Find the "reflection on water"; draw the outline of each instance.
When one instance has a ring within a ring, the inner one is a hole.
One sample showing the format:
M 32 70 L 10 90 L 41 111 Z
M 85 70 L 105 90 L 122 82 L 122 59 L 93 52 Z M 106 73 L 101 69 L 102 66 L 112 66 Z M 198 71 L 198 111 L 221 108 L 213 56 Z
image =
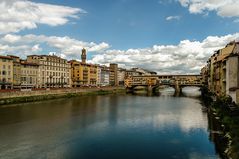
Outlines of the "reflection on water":
M 196 97 L 197 97 L 201 95 L 200 88 L 198 87 L 186 87 L 182 89 L 183 94 L 186 96 L 191 97 L 189 96 Z
M 208 129 L 207 115 L 202 113 L 200 103 L 197 99 L 181 97 L 172 97 L 167 95 L 158 97 L 135 96 L 129 95 L 122 95 L 120 96 L 92 96 L 41 102 L 24 104 L 0 108 L 0 158 L 77 158 L 84 159 L 107 158 L 111 159 L 134 158 L 140 159 L 157 158 L 181 158 L 185 159 L 204 158 L 219 158 L 215 151 L 214 145 L 208 138 Z
M 201 95 L 200 88 L 198 87 L 186 87 L 182 88 L 182 96 L 193 97 L 199 97 Z M 167 96 L 171 96 L 175 95 L 175 91 L 174 88 L 170 87 L 165 87 L 167 88 L 161 89 L 159 90 L 161 95 Z
M 174 88 L 170 87 L 165 88 L 160 90 L 160 95 L 167 96 L 172 96 L 176 93 L 175 92 Z

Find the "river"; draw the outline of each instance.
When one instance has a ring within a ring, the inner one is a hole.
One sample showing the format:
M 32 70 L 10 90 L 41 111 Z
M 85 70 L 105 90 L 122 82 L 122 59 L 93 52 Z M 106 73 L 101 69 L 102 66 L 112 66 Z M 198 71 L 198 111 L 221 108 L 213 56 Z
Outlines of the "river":
M 59 159 L 149 159 L 153 158 L 168 159 L 218 159 L 220 158 L 215 148 L 213 141 L 210 141 L 207 114 L 202 112 L 200 102 L 197 98 L 187 97 L 173 97 L 173 90 L 165 89 L 160 96 L 115 95 L 97 96 L 85 96 L 66 99 L 59 99 L 32 103 L 9 105 L 0 107 L 0 158 L 7 159 L 36 159 L 40 158 Z M 191 89 L 183 91 L 189 95 L 197 92 Z

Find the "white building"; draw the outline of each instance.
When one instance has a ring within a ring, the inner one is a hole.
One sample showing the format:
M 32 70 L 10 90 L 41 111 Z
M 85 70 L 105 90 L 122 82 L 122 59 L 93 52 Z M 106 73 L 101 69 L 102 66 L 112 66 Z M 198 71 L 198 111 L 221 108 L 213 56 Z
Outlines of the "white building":
M 97 81 L 96 82 L 97 86 L 100 86 L 101 84 L 101 69 L 103 69 L 99 66 L 97 66 Z
M 36 63 L 39 65 L 39 69 L 38 82 L 40 88 L 47 88 L 52 87 L 56 88 L 63 87 L 71 87 L 71 67 L 70 63 L 67 62 L 67 60 L 57 56 L 53 55 L 31 55 L 26 57 L 28 62 Z
M 118 71 L 118 75 L 117 73 L 118 79 L 118 84 L 121 86 L 125 85 L 124 84 L 125 77 L 126 73 L 126 69 L 119 68 Z
M 100 85 L 103 86 L 109 86 L 110 82 L 110 72 L 109 67 L 104 66 L 100 66 L 101 70 L 101 74 L 100 77 L 101 77 L 100 81 Z

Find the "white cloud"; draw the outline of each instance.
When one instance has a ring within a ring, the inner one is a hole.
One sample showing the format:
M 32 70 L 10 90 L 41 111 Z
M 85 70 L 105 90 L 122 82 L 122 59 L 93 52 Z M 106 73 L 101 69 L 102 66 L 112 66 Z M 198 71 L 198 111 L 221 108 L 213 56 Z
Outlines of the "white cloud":
M 0 43 L 3 45 L 0 45 L 0 54 L 15 53 L 19 56 L 24 57 L 24 55 L 28 55 L 33 53 L 31 52 L 38 53 L 42 53 L 43 49 L 39 46 L 44 45 L 45 45 L 51 49 L 49 50 L 56 50 L 63 56 L 70 58 L 76 57 L 80 57 L 81 52 L 82 48 L 86 48 L 88 51 L 95 52 L 100 52 L 110 47 L 109 44 L 108 44 L 104 42 L 97 44 L 93 42 L 85 42 L 74 39 L 67 36 L 63 37 L 54 36 L 36 35 L 30 34 L 22 36 L 13 34 L 8 34 L 0 38 Z M 46 49 L 45 46 L 44 49 Z
M 195 41 L 185 40 L 181 41 L 178 45 L 155 45 L 149 48 L 144 48 L 124 50 L 108 50 L 103 53 L 95 55 L 90 62 L 96 63 L 107 64 L 113 62 L 130 67 L 140 67 L 154 71 L 158 72 L 160 74 L 176 74 L 195 73 L 199 74 L 201 68 L 205 65 L 208 58 L 212 55 L 215 50 L 222 48 L 229 42 L 235 40 L 239 41 L 239 33 L 235 33 L 235 34 L 218 37 L 219 36 L 209 36 L 202 41 Z
M 17 35 L 14 35 L 8 34 L 6 35 L 1 39 L 5 42 L 12 43 L 14 43 L 21 40 L 21 37 Z
M 23 36 L 14 34 L 8 34 L 0 37 L 0 54 L 11 54 L 23 57 L 32 54 L 48 54 L 45 50 L 55 51 L 60 56 L 69 59 L 80 59 L 81 50 L 84 46 L 89 52 L 95 52 L 89 62 L 99 64 L 117 63 L 121 66 L 128 67 L 140 67 L 158 72 L 160 74 L 176 74 L 195 73 L 199 73 L 201 67 L 205 65 L 208 58 L 212 55 L 215 50 L 222 48 L 229 42 L 235 40 L 239 41 L 239 33 L 222 36 L 209 36 L 201 41 L 182 40 L 176 45 L 155 45 L 151 47 L 125 50 L 115 50 L 109 49 L 110 45 L 104 42 L 100 43 L 86 42 L 71 38 L 67 36 L 63 37 L 27 34 Z
M 205 65 L 208 58 L 212 55 L 215 50 L 222 48 L 229 42 L 234 40 L 239 41 L 239 33 L 222 36 L 209 36 L 201 41 L 182 40 L 176 45 L 155 45 L 151 47 L 125 50 L 115 50 L 109 49 L 110 45 L 104 42 L 100 43 L 86 42 L 71 38 L 67 36 L 63 37 L 28 34 L 23 36 L 14 34 L 9 34 L 0 36 L 0 55 L 13 54 L 24 58 L 26 55 L 35 54 L 48 54 L 45 50 L 55 51 L 60 56 L 69 59 L 80 59 L 81 50 L 84 46 L 89 52 L 94 52 L 93 57 L 88 61 L 92 63 L 101 64 L 117 63 L 121 66 L 128 67 L 140 67 L 158 72 L 160 74 L 176 74 L 195 73 L 199 73 L 201 67 Z
M 83 10 L 78 8 L 74 8 L 65 6 L 47 4 L 41 3 L 37 3 L 26 0 L 1 0 L 0 3 L 0 34 L 4 34 L 12 32 L 18 32 L 25 29 L 32 29 L 37 28 L 38 23 L 39 24 L 44 24 L 52 26 L 56 26 L 66 24 L 69 20 L 69 18 L 79 18 L 79 13 L 87 13 Z
M 175 20 L 180 20 L 181 17 L 179 16 L 170 16 L 166 17 L 167 22 L 168 21 Z
M 37 44 L 32 47 L 32 52 L 38 52 L 42 51 L 42 47 L 41 49 L 39 44 Z
M 198 14 L 207 14 L 208 11 L 215 11 L 219 16 L 226 17 L 239 17 L 239 1 L 237 0 L 178 0 L 182 6 L 183 6 L 188 8 L 190 13 Z

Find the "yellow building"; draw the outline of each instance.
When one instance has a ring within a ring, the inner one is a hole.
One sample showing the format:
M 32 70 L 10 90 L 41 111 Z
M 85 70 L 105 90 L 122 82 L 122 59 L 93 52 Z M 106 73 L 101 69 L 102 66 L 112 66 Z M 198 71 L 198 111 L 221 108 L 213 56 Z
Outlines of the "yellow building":
M 97 80 L 99 79 L 98 74 L 98 67 L 97 65 L 89 64 L 86 63 L 86 48 L 85 50 L 83 47 L 81 56 L 82 62 L 81 62 L 74 60 L 69 61 L 69 62 L 71 66 L 71 73 L 72 87 L 89 86 L 96 86 L 97 84 Z
M 209 90 L 219 96 L 230 95 L 235 102 L 239 104 L 239 66 L 239 43 L 234 41 L 229 43 L 225 46 L 226 47 L 216 51 L 209 59 L 207 64 L 206 69 L 208 73 L 208 82 L 207 80 Z M 205 68 L 203 68 L 201 73 L 203 74 L 203 70 L 205 70 Z
M 202 83 L 207 86 L 208 84 L 208 66 L 207 65 L 205 66 L 201 69 Z
M 232 54 L 234 49 L 237 44 L 234 42 L 230 42 L 230 43 L 226 45 L 226 47 L 216 51 L 215 52 L 210 58 L 209 61 L 208 70 L 210 70 L 209 74 L 210 78 L 208 82 L 210 91 L 211 91 L 218 95 L 226 95 L 226 65 L 227 57 L 231 54 Z
M 80 62 L 75 60 L 71 60 L 70 62 L 71 66 L 71 71 L 72 87 L 89 86 L 96 86 L 97 82 L 97 65 L 88 64 Z
M 7 55 L 13 59 L 13 88 L 15 89 L 19 89 L 21 84 L 21 67 L 20 58 L 16 56 L 11 55 Z
M 12 58 L 11 58 L 7 56 L 0 56 L 0 89 L 9 89 L 13 88 L 13 62 Z

